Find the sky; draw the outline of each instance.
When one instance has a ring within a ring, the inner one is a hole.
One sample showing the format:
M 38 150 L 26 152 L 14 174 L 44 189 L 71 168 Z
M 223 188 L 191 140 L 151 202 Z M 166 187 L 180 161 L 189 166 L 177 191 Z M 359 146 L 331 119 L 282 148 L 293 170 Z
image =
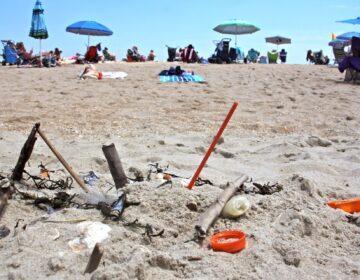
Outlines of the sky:
M 332 58 L 332 49 L 328 46 L 332 33 L 341 34 L 350 31 L 360 32 L 360 26 L 335 22 L 341 20 L 355 18 L 360 16 L 360 0 L 279 0 L 275 1 L 261 0 L 183 0 L 179 1 L 159 0 L 107 0 L 103 1 L 87 0 L 42 0 L 45 20 L 49 34 L 49 38 L 42 41 L 42 50 L 46 51 L 59 47 L 63 52 L 63 56 L 71 56 L 77 52 L 86 53 L 87 36 L 70 33 L 65 31 L 68 25 L 81 20 L 94 20 L 108 27 L 115 33 L 111 36 L 91 37 L 90 44 L 94 45 L 101 42 L 102 47 L 108 47 L 110 52 L 115 53 L 118 59 L 126 57 L 126 51 L 134 45 L 138 46 L 141 54 L 147 55 L 152 48 L 155 52 L 158 60 L 167 60 L 167 50 L 166 45 L 173 47 L 184 47 L 191 43 L 203 58 L 208 58 L 213 54 L 215 49 L 214 41 L 226 37 L 232 38 L 231 46 L 235 45 L 235 37 L 231 35 L 224 35 L 216 32 L 212 29 L 222 22 L 233 19 L 243 20 L 251 23 L 260 28 L 258 32 L 247 35 L 241 35 L 237 37 L 238 46 L 246 51 L 253 47 L 263 55 L 277 46 L 265 42 L 265 38 L 278 35 L 292 39 L 292 44 L 279 46 L 279 50 L 284 47 L 288 53 L 288 63 L 306 63 L 305 57 L 308 49 L 316 51 L 321 49 Z M 9 1 L 1 0 L 0 39 L 9 39 L 24 42 L 27 49 L 39 50 L 39 41 L 28 36 L 35 0 L 13 0 Z

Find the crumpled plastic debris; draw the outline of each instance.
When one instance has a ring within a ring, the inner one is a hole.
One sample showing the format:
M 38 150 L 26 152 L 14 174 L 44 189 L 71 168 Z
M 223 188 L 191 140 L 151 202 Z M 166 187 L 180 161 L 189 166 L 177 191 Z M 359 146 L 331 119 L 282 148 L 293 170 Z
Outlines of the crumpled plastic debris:
M 85 251 L 89 249 L 93 249 L 96 243 L 104 242 L 109 236 L 109 232 L 112 230 L 109 226 L 100 222 L 84 221 L 86 222 L 78 223 L 77 227 L 81 235 L 81 238 L 76 238 L 68 243 L 72 250 L 72 251 L 77 253 Z
M 89 173 L 82 178 L 84 178 L 84 182 L 88 185 L 93 186 L 96 181 L 100 179 L 100 177 L 93 171 L 89 171 Z

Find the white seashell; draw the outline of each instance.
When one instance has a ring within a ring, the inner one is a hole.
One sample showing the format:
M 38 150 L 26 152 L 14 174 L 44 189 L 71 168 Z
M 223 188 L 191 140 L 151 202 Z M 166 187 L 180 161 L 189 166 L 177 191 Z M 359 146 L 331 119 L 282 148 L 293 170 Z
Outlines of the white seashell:
M 240 216 L 246 212 L 250 207 L 250 203 L 248 199 L 246 197 L 242 196 L 234 196 L 228 201 L 222 211 L 222 216 L 226 218 L 235 218 Z
M 94 222 L 86 221 L 81 223 L 77 226 L 82 236 L 82 237 L 69 241 L 68 245 L 72 248 L 73 252 L 81 252 L 90 249 L 94 248 L 95 244 L 102 242 L 108 238 L 108 235 L 111 230 L 109 226 L 104 224 L 100 222 Z
M 161 173 L 157 173 L 155 177 L 157 179 L 163 179 L 164 175 Z

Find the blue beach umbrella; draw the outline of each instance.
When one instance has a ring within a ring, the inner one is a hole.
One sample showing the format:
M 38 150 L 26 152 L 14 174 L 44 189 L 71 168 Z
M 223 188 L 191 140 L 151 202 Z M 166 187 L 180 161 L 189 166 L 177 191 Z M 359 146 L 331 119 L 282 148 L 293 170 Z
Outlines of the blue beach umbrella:
M 350 45 L 352 43 L 348 40 L 338 39 L 334 39 L 336 40 L 332 40 L 327 44 L 330 46 L 338 48 L 342 48 L 342 47 Z
M 346 33 L 336 36 L 336 39 L 346 40 L 350 41 L 352 38 L 353 37 L 360 37 L 360 33 L 358 32 L 346 32 Z
M 235 20 L 232 20 L 226 21 L 220 24 L 213 29 L 215 31 L 224 34 L 230 34 L 235 35 L 235 47 L 237 44 L 237 35 L 246 34 L 250 34 L 259 31 L 260 29 L 253 24 L 248 22 L 234 19 Z
M 352 24 L 356 25 L 354 24 L 359 24 L 360 26 L 360 17 L 356 17 L 358 18 L 345 20 L 338 21 L 336 22 L 343 23 L 347 23 Z
M 87 35 L 88 37 L 88 47 L 90 40 L 90 36 L 109 36 L 113 34 L 113 31 L 112 31 L 107 27 L 95 21 L 80 21 L 75 23 L 74 23 L 65 28 L 68 33 L 69 32 L 82 35 Z
M 41 45 L 41 40 L 43 39 L 47 39 L 48 37 L 48 33 L 45 22 L 44 17 L 44 10 L 40 1 L 41 0 L 37 0 L 34 7 L 32 15 L 31 28 L 29 34 L 29 36 L 39 40 L 40 42 L 40 62 L 41 60 L 41 52 L 42 54 Z

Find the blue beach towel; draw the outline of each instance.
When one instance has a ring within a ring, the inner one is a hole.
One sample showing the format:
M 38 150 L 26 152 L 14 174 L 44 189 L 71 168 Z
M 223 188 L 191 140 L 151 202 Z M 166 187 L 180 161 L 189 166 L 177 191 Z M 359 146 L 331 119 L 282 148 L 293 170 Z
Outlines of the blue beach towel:
M 186 75 L 182 74 L 184 75 L 176 75 L 160 76 L 160 82 L 201 82 L 206 82 L 203 77 L 202 77 L 198 75 Z

